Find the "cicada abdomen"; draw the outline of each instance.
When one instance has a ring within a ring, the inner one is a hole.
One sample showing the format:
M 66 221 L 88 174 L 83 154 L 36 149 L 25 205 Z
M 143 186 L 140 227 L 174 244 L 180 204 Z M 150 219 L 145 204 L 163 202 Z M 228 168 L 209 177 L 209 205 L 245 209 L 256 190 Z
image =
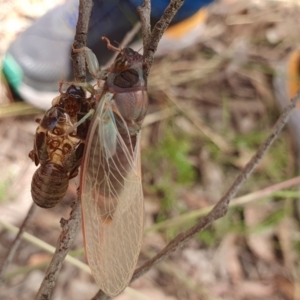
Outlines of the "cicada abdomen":
M 143 233 L 143 194 L 141 181 L 140 150 L 139 144 L 141 124 L 146 114 L 148 103 L 146 88 L 146 83 L 143 72 L 143 60 L 141 55 L 129 48 L 119 50 L 109 45 L 111 49 L 116 49 L 119 53 L 113 65 L 108 71 L 103 93 L 90 126 L 80 176 L 80 191 L 83 215 L 83 228 L 87 258 L 93 275 L 99 287 L 109 296 L 116 296 L 128 285 L 136 265 L 141 245 Z
M 34 144 L 34 149 L 28 154 L 37 165 L 41 164 L 34 174 L 32 179 L 31 190 L 32 197 L 35 203 L 41 207 L 46 208 L 50 208 L 55 206 L 62 200 L 66 193 L 71 178 L 77 176 L 83 153 L 84 147 L 84 139 L 87 132 L 88 124 L 88 120 L 81 125 L 76 130 L 72 130 L 78 119 L 80 119 L 82 114 L 86 114 L 88 107 L 86 103 L 85 94 L 82 88 L 71 85 L 65 93 L 61 93 L 61 95 L 53 100 L 53 105 L 45 114 L 42 120 L 40 120 L 37 129 Z

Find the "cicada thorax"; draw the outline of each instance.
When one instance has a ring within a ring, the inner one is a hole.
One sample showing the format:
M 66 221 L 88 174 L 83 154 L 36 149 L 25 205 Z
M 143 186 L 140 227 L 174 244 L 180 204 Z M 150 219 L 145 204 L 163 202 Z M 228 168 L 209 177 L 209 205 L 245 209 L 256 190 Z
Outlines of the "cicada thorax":
M 31 187 L 32 198 L 36 204 L 44 208 L 48 208 L 53 207 L 61 201 L 66 193 L 70 179 L 76 176 L 81 162 L 84 148 L 84 140 L 87 133 L 86 123 L 84 125 L 73 130 L 74 125 L 81 116 L 85 114 L 88 107 L 84 102 L 86 99 L 83 89 L 71 85 L 66 92 L 53 100 L 53 105 L 45 114 L 42 120 L 39 121 L 34 142 L 34 148 L 29 155 L 36 164 L 41 166 L 36 171 L 33 176 Z

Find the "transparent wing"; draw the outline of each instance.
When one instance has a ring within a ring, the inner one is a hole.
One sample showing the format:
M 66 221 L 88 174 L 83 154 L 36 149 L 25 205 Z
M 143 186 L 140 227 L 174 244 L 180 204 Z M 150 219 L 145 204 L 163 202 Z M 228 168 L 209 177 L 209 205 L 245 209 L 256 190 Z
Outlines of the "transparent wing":
M 141 181 L 139 135 L 130 136 L 125 121 L 120 117 L 115 118 L 113 112 L 113 94 L 106 93 L 102 98 L 96 112 L 89 131 L 81 174 L 81 185 L 80 189 L 83 215 L 83 227 L 87 259 L 93 275 L 98 285 L 107 295 L 112 296 L 118 295 L 128 284 L 135 268 L 140 250 L 143 232 L 143 195 Z

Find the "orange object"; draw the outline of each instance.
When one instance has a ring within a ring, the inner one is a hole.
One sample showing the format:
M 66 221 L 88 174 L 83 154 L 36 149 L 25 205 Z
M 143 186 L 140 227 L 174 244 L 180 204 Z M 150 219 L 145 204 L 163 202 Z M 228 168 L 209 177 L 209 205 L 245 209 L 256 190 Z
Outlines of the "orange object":
M 165 35 L 170 38 L 179 38 L 183 36 L 195 28 L 198 24 L 203 24 L 206 20 L 208 15 L 208 11 L 205 9 L 200 9 L 197 13 L 185 20 L 173 25 L 166 30 Z
M 300 69 L 300 51 L 298 50 L 294 50 L 289 56 L 287 63 L 287 82 L 288 94 L 289 98 L 291 98 L 295 95 L 298 90 L 300 86 L 300 75 L 299 77 Z M 297 106 L 300 106 L 299 102 Z

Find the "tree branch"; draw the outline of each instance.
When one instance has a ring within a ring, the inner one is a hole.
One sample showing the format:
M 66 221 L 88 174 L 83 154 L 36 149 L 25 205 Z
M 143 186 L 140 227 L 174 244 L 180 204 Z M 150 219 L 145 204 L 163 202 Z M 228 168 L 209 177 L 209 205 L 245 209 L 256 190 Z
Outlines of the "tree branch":
M 80 201 L 78 201 L 74 204 L 69 220 L 61 219 L 61 223 L 62 231 L 59 237 L 57 246 L 56 250 L 48 267 L 46 271 L 44 279 L 38 292 L 35 299 L 39 299 L 46 300 L 50 299 L 54 288 L 63 262 L 66 256 L 69 251 L 69 249 L 78 233 L 81 223 L 81 218 Z
M 81 218 L 80 199 L 77 200 L 72 209 L 69 220 L 61 219 L 61 223 L 62 231 L 59 238 L 57 247 L 49 266 L 48 267 L 43 281 L 35 299 L 37 300 L 44 299 L 42 300 L 50 299 L 52 293 L 55 286 L 60 269 L 69 249 L 78 233 L 81 225 Z M 75 40 L 73 46 L 75 49 L 84 47 L 86 44 L 88 28 L 92 7 L 92 0 L 80 0 L 78 22 L 76 28 Z M 86 82 L 86 67 L 84 53 L 82 52 L 77 52 L 72 54 L 73 66 L 75 79 L 74 80 L 78 82 Z
M 74 49 L 78 49 L 82 48 L 86 46 L 87 37 L 89 22 L 91 14 L 93 4 L 92 0 L 80 0 L 79 5 L 79 11 L 78 20 L 76 28 L 76 31 L 74 39 L 74 43 L 73 45 Z M 74 76 L 74 80 L 80 82 L 86 82 L 86 64 L 85 59 L 84 52 L 76 52 L 72 51 L 72 56 Z
M 142 25 L 143 47 L 143 52 L 144 62 L 146 63 L 146 67 L 144 71 L 147 78 L 154 60 L 154 55 L 157 49 L 159 41 L 175 15 L 184 2 L 184 0 L 171 0 L 163 15 L 159 21 L 155 25 L 152 31 L 151 30 L 150 18 L 151 6 L 150 0 L 144 0 L 143 5 L 137 9 L 140 15 Z

